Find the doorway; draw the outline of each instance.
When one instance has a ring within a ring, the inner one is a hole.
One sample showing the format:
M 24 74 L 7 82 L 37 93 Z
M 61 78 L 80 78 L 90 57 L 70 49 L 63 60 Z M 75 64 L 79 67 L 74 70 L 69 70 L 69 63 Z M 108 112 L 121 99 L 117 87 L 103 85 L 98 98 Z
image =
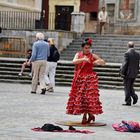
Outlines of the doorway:
M 58 30 L 63 30 L 70 31 L 71 27 L 71 14 L 73 11 L 74 7 L 72 6 L 56 6 L 55 21 L 55 29 Z

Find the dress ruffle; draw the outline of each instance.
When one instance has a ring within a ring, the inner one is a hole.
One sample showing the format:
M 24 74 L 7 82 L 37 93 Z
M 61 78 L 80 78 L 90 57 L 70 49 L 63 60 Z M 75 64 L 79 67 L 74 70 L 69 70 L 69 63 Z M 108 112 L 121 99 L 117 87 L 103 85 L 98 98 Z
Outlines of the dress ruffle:
M 72 86 L 71 90 L 69 94 L 69 99 L 67 105 L 67 109 L 66 113 L 69 114 L 75 115 L 79 115 L 84 113 L 99 114 L 103 113 L 101 103 L 99 100 L 98 80 L 97 74 L 94 72 L 84 75 L 79 75 L 75 82 L 75 78 L 73 79 Z

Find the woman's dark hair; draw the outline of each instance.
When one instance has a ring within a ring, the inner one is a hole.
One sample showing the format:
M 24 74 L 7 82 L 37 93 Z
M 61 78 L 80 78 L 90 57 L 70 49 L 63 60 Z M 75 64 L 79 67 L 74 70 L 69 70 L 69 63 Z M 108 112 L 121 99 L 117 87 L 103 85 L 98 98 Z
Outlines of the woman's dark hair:
M 82 49 L 85 45 L 89 45 L 87 43 L 83 42 L 81 45 Z
M 27 52 L 27 53 L 32 52 L 32 49 L 28 49 Z
M 44 39 L 45 42 L 48 42 L 48 39 Z
M 92 46 L 92 39 L 90 38 L 86 38 L 82 44 L 81 47 L 84 47 L 86 45 Z

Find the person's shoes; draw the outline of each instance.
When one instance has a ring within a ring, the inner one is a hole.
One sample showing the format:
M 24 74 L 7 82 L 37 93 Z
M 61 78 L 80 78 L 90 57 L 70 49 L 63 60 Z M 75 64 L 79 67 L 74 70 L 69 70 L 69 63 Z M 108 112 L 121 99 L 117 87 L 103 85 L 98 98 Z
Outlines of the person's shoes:
M 85 114 L 84 113 L 81 124 L 87 124 L 87 115 Z
M 91 123 L 91 121 L 95 122 L 95 116 L 94 115 L 90 115 L 87 121 L 87 123 Z
M 127 103 L 125 104 L 121 104 L 124 106 L 130 106 L 132 105 Z
M 49 92 L 54 92 L 53 87 L 50 87 L 46 90 Z
M 22 73 L 21 72 L 17 75 L 20 77 L 22 77 Z
M 32 77 L 32 73 L 29 73 L 29 77 Z
M 133 100 L 133 104 L 136 104 L 138 100 L 138 98 L 137 98 Z
M 54 92 L 53 88 L 52 88 L 47 91 L 49 92 Z
M 45 95 L 46 89 L 45 88 L 41 90 L 43 91 L 39 94 Z
M 76 130 L 73 126 L 69 126 L 69 130 Z
M 87 124 L 87 119 L 83 119 L 81 123 L 82 124 Z
M 31 91 L 31 94 L 36 94 L 36 92 L 35 91 Z
M 49 87 L 49 84 L 46 84 L 47 87 Z

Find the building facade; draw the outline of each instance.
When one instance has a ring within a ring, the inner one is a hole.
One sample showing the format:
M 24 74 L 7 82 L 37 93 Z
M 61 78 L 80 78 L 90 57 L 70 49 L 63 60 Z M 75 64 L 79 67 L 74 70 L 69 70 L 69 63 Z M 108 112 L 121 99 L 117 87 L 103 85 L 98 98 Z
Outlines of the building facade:
M 99 0 L 93 0 L 95 1 L 91 0 L 80 0 L 80 11 L 84 12 L 85 14 L 85 30 L 83 31 L 88 32 L 92 32 L 96 33 L 97 29 L 98 17 L 97 19 L 98 15 L 98 10 L 99 4 Z
M 0 27 L 3 29 L 35 29 L 37 25 L 37 24 L 40 19 L 41 4 L 42 4 L 40 0 L 0 0 Z
M 14 28 L 13 25 L 7 25 L 7 22 L 11 23 L 15 23 L 16 27 L 25 29 L 28 28 L 42 28 L 52 30 L 62 30 L 71 31 L 72 13 L 74 12 L 78 13 L 82 12 L 85 13 L 85 17 L 84 21 L 85 27 L 84 32 L 92 32 L 96 33 L 97 32 L 98 24 L 98 13 L 102 6 L 103 5 L 105 5 L 108 13 L 108 20 L 107 29 L 106 33 L 110 33 L 133 34 L 139 34 L 140 32 L 140 15 L 139 17 L 140 11 L 139 7 L 140 5 L 140 0 L 60 0 L 6 0 L 1 0 L 0 3 L 0 26 L 6 28 Z M 12 12 L 8 15 L 2 11 L 17 11 L 30 12 L 27 18 L 26 13 L 21 14 L 13 13 L 12 15 Z M 22 21 L 24 17 L 25 17 L 26 27 L 22 27 L 19 23 L 16 23 L 17 19 L 22 20 L 19 22 L 23 23 Z M 34 15 L 31 12 L 39 12 Z M 2 19 L 5 15 L 6 18 L 4 20 Z M 14 16 L 17 14 L 16 18 Z M 30 24 L 28 23 L 33 22 Z M 8 19 L 8 21 L 5 20 Z
M 40 11 L 41 7 L 41 0 L 0 0 L 0 10 L 3 11 Z
M 140 32 L 140 15 L 139 17 L 140 11 L 140 7 L 139 9 L 140 4 L 140 0 L 100 0 L 99 7 L 100 9 L 103 4 L 104 1 L 106 8 L 108 12 L 109 19 L 108 24 L 109 25 L 108 30 L 110 32 L 126 34 L 139 34 Z
M 97 16 L 98 10 L 99 0 L 70 0 L 72 1 L 68 0 L 50 0 L 49 3 L 49 29 L 55 29 L 66 30 L 70 31 L 71 27 L 71 23 L 72 15 L 73 11 L 75 13 L 81 12 L 85 13 L 85 32 L 96 32 L 97 20 Z
M 53 14 L 54 12 L 54 15 L 49 17 L 49 28 L 54 29 L 70 30 L 71 18 L 71 13 L 74 12 L 84 12 L 85 14 L 85 28 L 84 32 L 94 32 L 96 33 L 98 29 L 98 13 L 103 5 L 106 6 L 106 9 L 108 13 L 108 20 L 107 29 L 106 33 L 111 34 L 139 34 L 140 32 L 140 15 L 139 17 L 140 11 L 139 7 L 140 5 L 140 0 L 70 0 L 72 1 L 66 0 L 49 0 L 49 14 Z
M 79 12 L 80 2 L 79 0 L 60 0 L 62 1 L 58 0 L 49 0 L 49 29 L 65 30 L 70 31 L 71 27 L 71 13 L 75 11 L 75 12 Z

